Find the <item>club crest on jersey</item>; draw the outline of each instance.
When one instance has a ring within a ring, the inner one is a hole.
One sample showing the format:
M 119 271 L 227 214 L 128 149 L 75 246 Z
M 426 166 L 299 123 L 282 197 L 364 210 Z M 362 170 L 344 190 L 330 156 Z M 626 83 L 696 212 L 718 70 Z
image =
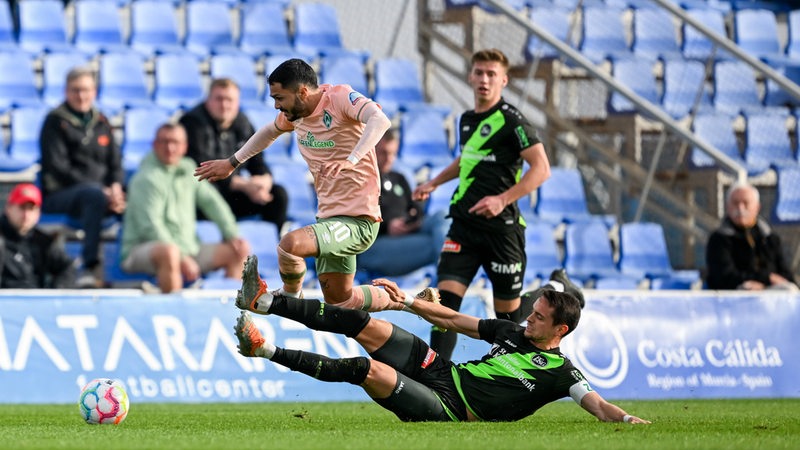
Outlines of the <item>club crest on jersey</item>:
M 547 366 L 548 362 L 546 358 L 538 353 L 537 355 L 535 355 L 531 358 L 531 362 L 535 365 L 539 367 L 543 367 Z
M 451 240 L 447 239 L 444 243 L 442 248 L 442 252 L 456 253 L 460 253 L 461 248 L 461 244 Z
M 323 124 L 327 127 L 325 128 L 330 128 L 332 121 L 332 117 L 327 110 L 323 110 L 323 118 L 322 116 Z
M 349 94 L 349 100 L 354 107 L 359 100 L 359 99 L 366 98 L 362 94 L 356 91 L 351 91 Z
M 489 136 L 491 134 L 492 130 L 491 126 L 489 124 L 485 124 L 481 127 L 480 132 L 480 136 L 483 137 Z

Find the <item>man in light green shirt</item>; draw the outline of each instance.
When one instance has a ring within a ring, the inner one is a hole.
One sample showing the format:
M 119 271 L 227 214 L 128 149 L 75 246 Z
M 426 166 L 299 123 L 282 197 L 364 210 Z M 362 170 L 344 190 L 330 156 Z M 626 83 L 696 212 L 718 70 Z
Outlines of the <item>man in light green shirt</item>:
M 124 216 L 121 255 L 122 269 L 131 272 L 143 272 L 156 275 L 161 292 L 173 292 L 181 289 L 185 282 L 193 282 L 209 271 L 224 268 L 227 277 L 239 278 L 246 258 L 250 251 L 250 245 L 238 236 L 235 216 L 226 202 L 213 185 L 195 181 L 193 174 L 197 164 L 185 155 L 188 149 L 186 130 L 179 124 L 164 124 L 157 130 L 152 152 L 145 157 L 128 186 L 128 206 Z M 196 209 L 200 210 L 219 227 L 224 242 L 214 244 L 201 244 L 196 231 Z

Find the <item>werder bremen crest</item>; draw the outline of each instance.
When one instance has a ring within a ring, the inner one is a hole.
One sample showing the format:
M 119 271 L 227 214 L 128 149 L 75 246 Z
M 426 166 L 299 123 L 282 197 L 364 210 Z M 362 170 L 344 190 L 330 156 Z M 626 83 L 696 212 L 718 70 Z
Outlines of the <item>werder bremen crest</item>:
M 329 129 L 331 125 L 332 121 L 332 117 L 331 116 L 328 112 L 327 110 L 323 110 L 323 117 L 322 119 L 325 126 Z

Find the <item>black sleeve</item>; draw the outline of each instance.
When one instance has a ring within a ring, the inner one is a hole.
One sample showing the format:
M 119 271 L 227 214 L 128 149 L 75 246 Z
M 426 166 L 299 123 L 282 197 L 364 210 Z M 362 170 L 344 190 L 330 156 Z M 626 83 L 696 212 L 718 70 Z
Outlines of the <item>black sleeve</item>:
M 70 186 L 84 179 L 82 171 L 72 166 L 71 161 L 61 128 L 61 118 L 51 113 L 45 118 L 40 134 L 40 143 L 43 184 L 45 192 L 56 190 L 62 187 Z
M 187 155 L 191 158 L 199 165 L 201 162 L 220 158 L 215 153 L 209 136 L 207 124 L 203 123 L 199 118 L 187 113 L 180 118 L 179 123 L 186 129 L 188 144 Z
M 713 289 L 736 289 L 745 279 L 744 274 L 740 273 L 735 264 L 733 255 L 730 248 L 730 241 L 717 232 L 713 232 L 709 239 L 706 250 L 707 282 L 708 288 Z

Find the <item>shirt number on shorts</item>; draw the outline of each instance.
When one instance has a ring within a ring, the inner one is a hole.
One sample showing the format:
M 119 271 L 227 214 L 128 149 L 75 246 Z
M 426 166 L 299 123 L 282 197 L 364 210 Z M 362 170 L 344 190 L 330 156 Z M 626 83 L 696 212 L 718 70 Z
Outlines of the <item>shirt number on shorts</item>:
M 342 242 L 349 238 L 351 234 L 350 229 L 342 223 L 337 221 L 328 223 L 328 227 L 333 236 L 334 242 Z

